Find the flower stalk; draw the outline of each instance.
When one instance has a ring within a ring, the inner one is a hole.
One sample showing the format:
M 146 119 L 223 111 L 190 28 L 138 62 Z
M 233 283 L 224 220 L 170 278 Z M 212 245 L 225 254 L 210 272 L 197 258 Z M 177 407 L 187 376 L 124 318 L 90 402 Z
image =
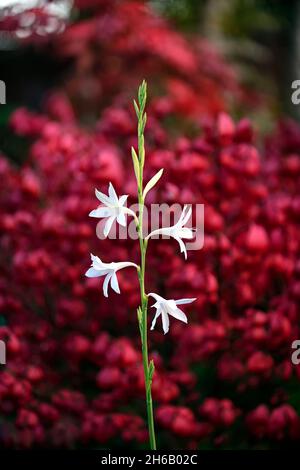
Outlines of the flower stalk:
M 141 263 L 139 272 L 139 276 L 141 304 L 138 310 L 138 317 L 142 348 L 144 375 L 146 396 L 147 412 L 150 447 L 152 450 L 156 450 L 156 442 L 154 424 L 153 406 L 151 388 L 154 371 L 154 365 L 153 360 L 149 362 L 148 349 L 148 337 L 147 332 L 148 328 L 147 323 L 148 299 L 145 290 L 145 278 L 146 256 L 148 240 L 144 239 L 143 232 L 143 211 L 144 207 L 143 180 L 143 173 L 145 157 L 144 136 L 144 131 L 147 119 L 145 109 L 147 90 L 146 82 L 144 80 L 139 88 L 138 97 L 138 104 L 134 101 L 138 122 L 138 156 L 137 160 L 133 157 L 137 155 L 132 148 L 133 160 L 135 168 L 135 173 L 137 181 L 138 191 L 139 214 L 138 221 L 138 233 L 140 248 Z M 138 164 L 138 170 L 136 167 Z
M 155 368 L 153 360 L 149 361 L 148 346 L 148 323 L 147 319 L 148 307 L 148 298 L 152 297 L 157 301 L 152 306 L 156 311 L 151 327 L 153 329 L 158 318 L 161 317 L 164 334 L 169 332 L 170 316 L 187 324 L 188 320 L 185 313 L 177 306 L 190 303 L 197 299 L 165 299 L 155 293 L 146 294 L 145 287 L 146 254 L 149 239 L 155 235 L 166 235 L 178 241 L 181 250 L 187 258 L 187 252 L 183 239 L 192 239 L 194 230 L 185 226 L 193 211 L 185 206 L 179 220 L 174 226 L 161 228 L 152 232 L 145 238 L 143 231 L 143 216 L 146 196 L 159 180 L 163 173 L 163 169 L 159 170 L 148 182 L 144 188 L 143 174 L 145 159 L 144 132 L 147 119 L 145 109 L 147 94 L 147 82 L 143 81 L 138 90 L 138 103 L 134 102 L 138 123 L 138 155 L 132 147 L 132 159 L 137 183 L 139 211 L 138 216 L 130 209 L 125 206 L 128 195 L 118 196 L 112 184 L 109 182 L 108 195 L 102 193 L 96 189 L 95 193 L 97 198 L 102 203 L 99 207 L 90 212 L 89 216 L 106 220 L 103 232 L 107 238 L 114 222 L 126 227 L 128 215 L 133 217 L 137 228 L 140 248 L 140 266 L 129 261 L 113 262 L 108 263 L 104 262 L 97 256 L 91 254 L 92 265 L 85 273 L 87 277 L 104 277 L 103 292 L 107 298 L 109 285 L 117 294 L 120 294 L 117 273 L 120 269 L 132 267 L 137 269 L 140 288 L 140 305 L 137 310 L 138 321 L 141 338 L 145 387 L 150 448 L 156 451 L 156 443 L 151 388 Z

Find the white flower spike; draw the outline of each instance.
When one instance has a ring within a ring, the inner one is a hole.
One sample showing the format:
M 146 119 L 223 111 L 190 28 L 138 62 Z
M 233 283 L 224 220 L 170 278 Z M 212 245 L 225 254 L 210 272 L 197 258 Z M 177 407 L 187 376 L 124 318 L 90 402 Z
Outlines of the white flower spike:
M 129 195 L 123 195 L 118 198 L 112 183 L 109 183 L 108 196 L 101 192 L 96 189 L 95 192 L 97 198 L 103 205 L 94 210 L 92 210 L 89 214 L 90 217 L 103 218 L 108 218 L 105 225 L 104 230 L 104 236 L 107 237 L 111 229 L 112 225 L 115 220 L 122 226 L 126 226 L 126 214 L 131 215 L 136 218 L 136 216 L 133 211 L 132 211 L 125 206 L 128 196 Z
M 186 247 L 182 239 L 190 239 L 194 238 L 194 233 L 197 229 L 185 227 L 184 226 L 190 218 L 192 213 L 192 208 L 185 205 L 179 219 L 175 225 L 170 227 L 163 228 L 155 230 L 149 234 L 146 238 L 146 240 L 156 235 L 163 235 L 172 237 L 179 242 L 180 248 L 181 253 L 184 253 L 185 259 L 187 259 L 187 254 Z
M 163 298 L 157 294 L 153 293 L 149 293 L 148 296 L 152 296 L 156 301 L 152 306 L 152 307 L 156 308 L 156 313 L 152 322 L 151 329 L 152 330 L 154 329 L 157 319 L 161 314 L 162 320 L 162 325 L 164 334 L 168 333 L 169 329 L 169 315 L 185 323 L 189 322 L 185 314 L 182 310 L 178 308 L 178 305 L 187 304 L 191 303 L 196 300 L 196 298 L 186 299 L 188 298 L 176 300 L 170 299 L 168 300 Z
M 109 282 L 111 287 L 115 292 L 119 294 L 120 292 L 118 281 L 116 274 L 117 271 L 124 268 L 132 266 L 138 269 L 138 266 L 131 262 L 116 262 L 106 263 L 102 262 L 100 258 L 91 254 L 91 258 L 92 262 L 91 267 L 86 271 L 85 275 L 90 278 L 105 276 L 103 287 L 103 292 L 105 297 L 108 297 L 108 288 Z

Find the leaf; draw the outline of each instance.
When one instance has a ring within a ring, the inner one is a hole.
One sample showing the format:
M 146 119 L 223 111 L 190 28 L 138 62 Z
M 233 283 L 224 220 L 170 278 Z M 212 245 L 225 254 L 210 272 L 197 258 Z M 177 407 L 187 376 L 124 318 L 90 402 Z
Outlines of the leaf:
M 145 80 L 143 80 L 143 81 L 139 87 L 138 92 L 138 99 L 140 106 L 140 110 L 144 111 L 147 95 L 147 84 Z
M 132 146 L 131 149 L 133 163 L 136 179 L 138 182 L 139 180 L 139 176 L 140 172 L 139 167 L 139 162 L 138 157 L 136 153 L 134 148 Z
M 133 101 L 136 114 L 139 119 L 139 112 L 140 114 L 139 108 L 135 100 Z
M 144 200 L 147 194 L 155 185 L 158 182 L 162 175 L 164 170 L 162 169 L 155 174 L 147 184 L 143 192 L 143 196 Z
M 144 138 L 143 134 L 142 133 L 139 137 L 139 154 L 142 168 L 144 165 L 145 155 Z
M 137 312 L 137 314 L 139 326 L 141 337 L 142 335 L 142 312 L 140 307 L 138 307 Z
M 147 120 L 147 115 L 145 112 L 142 120 L 142 124 L 143 132 L 144 132 Z
M 138 319 L 139 323 L 142 323 L 142 312 L 140 307 L 138 307 L 137 312 Z
M 152 359 L 149 364 L 149 378 L 150 384 L 151 384 L 153 377 L 155 369 L 154 363 Z

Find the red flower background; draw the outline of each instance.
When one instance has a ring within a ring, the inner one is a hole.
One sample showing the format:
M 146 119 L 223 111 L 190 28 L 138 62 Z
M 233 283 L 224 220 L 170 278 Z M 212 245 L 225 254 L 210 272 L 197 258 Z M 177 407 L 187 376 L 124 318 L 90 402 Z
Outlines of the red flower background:
M 121 194 L 129 194 L 133 203 L 136 189 L 131 166 L 130 147 L 136 144 L 136 124 L 131 102 L 141 78 L 147 78 L 149 89 L 148 120 L 146 131 L 146 179 L 163 167 L 164 175 L 148 202 L 205 203 L 205 242 L 203 250 L 190 252 L 186 263 L 174 241 L 162 241 L 149 244 L 147 288 L 168 298 L 197 297 L 186 326 L 174 321 L 167 337 L 158 330 L 150 333 L 150 352 L 156 366 L 153 393 L 159 446 L 166 448 L 261 448 L 298 445 L 300 437 L 300 368 L 291 363 L 291 344 L 299 335 L 300 265 L 299 225 L 300 221 L 300 128 L 291 121 L 282 122 L 264 142 L 246 117 L 235 123 L 228 113 L 230 99 L 245 108 L 259 106 L 262 100 L 241 87 L 233 72 L 208 42 L 197 38 L 190 42 L 139 1 L 77 1 L 77 8 L 92 10 L 92 16 L 68 26 L 64 32 L 40 42 L 33 34 L 27 41 L 38 42 L 44 53 L 72 62 L 72 75 L 47 97 L 43 112 L 37 113 L 21 107 L 12 114 L 9 125 L 24 144 L 23 162 L 18 168 L 2 153 L 0 161 L 1 256 L 0 261 L 0 338 L 7 342 L 7 365 L 0 370 L 0 445 L 14 448 L 59 447 L 70 448 L 95 447 L 146 446 L 147 438 L 144 401 L 144 384 L 136 312 L 139 299 L 136 272 L 119 273 L 121 294 L 103 298 L 99 279 L 84 278 L 91 251 L 105 260 L 139 260 L 135 241 L 101 241 L 95 236 L 95 223 L 87 215 L 95 205 L 94 188 L 105 191 L 110 180 Z

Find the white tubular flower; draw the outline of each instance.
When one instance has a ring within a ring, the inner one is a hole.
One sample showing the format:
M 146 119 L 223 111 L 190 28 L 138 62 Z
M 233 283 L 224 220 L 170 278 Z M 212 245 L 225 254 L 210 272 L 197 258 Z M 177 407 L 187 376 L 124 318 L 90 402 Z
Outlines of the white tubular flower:
M 109 183 L 108 196 L 101 192 L 96 189 L 95 192 L 97 198 L 103 205 L 94 210 L 92 210 L 89 214 L 90 217 L 103 218 L 108 218 L 104 228 L 104 236 L 107 237 L 111 229 L 112 225 L 115 220 L 122 226 L 126 226 L 126 214 L 131 215 L 136 218 L 135 213 L 123 205 L 127 202 L 128 195 L 123 195 L 118 198 L 112 183 Z
M 188 298 L 176 300 L 170 299 L 168 300 L 163 298 L 157 294 L 153 293 L 149 293 L 148 296 L 152 296 L 156 301 L 152 306 L 152 307 L 156 308 L 156 313 L 152 322 L 151 329 L 152 330 L 154 329 L 157 319 L 161 314 L 162 320 L 162 325 L 164 334 L 168 333 L 169 329 L 169 315 L 177 319 L 186 323 L 188 322 L 187 318 L 185 314 L 182 310 L 178 308 L 178 305 L 188 304 L 196 300 L 196 298 L 186 299 Z
M 192 213 L 192 208 L 185 205 L 178 221 L 174 226 L 158 229 L 155 230 L 149 234 L 146 238 L 146 240 L 156 235 L 163 235 L 172 237 L 179 242 L 180 248 L 181 253 L 184 253 L 185 259 L 187 259 L 187 254 L 186 247 L 182 239 L 192 239 L 194 236 L 194 232 L 197 230 L 193 228 L 184 227 L 190 217 Z
M 105 276 L 103 287 L 103 292 L 105 297 L 108 297 L 108 288 L 109 282 L 111 287 L 115 292 L 119 294 L 120 292 L 118 281 L 116 274 L 117 271 L 124 268 L 132 266 L 138 268 L 137 264 L 130 262 L 116 262 L 106 263 L 102 262 L 100 258 L 91 254 L 91 258 L 92 262 L 91 267 L 86 271 L 85 275 L 90 278 Z

